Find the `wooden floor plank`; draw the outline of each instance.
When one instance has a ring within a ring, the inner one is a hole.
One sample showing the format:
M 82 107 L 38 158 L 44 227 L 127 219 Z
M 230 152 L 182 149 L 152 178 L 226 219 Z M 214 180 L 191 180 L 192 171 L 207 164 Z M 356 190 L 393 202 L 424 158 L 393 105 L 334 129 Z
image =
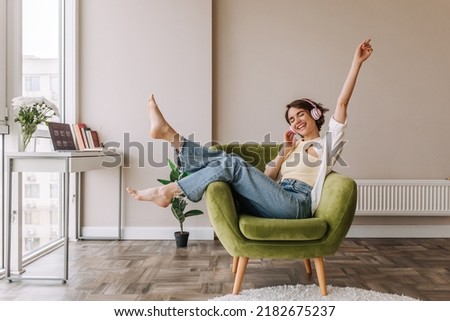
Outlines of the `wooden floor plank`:
M 186 249 L 177 249 L 173 241 L 86 241 L 70 242 L 70 261 L 69 280 L 66 285 L 60 282 L 28 280 L 10 282 L 6 279 L 0 280 L 0 300 L 70 300 L 74 301 L 91 300 L 206 300 L 232 292 L 234 275 L 231 271 L 232 260 L 218 240 L 212 241 L 190 241 Z M 450 239 L 346 239 L 335 255 L 325 258 L 325 266 L 327 283 L 336 286 L 348 286 L 413 297 L 422 300 L 450 300 Z M 302 260 L 284 260 L 250 259 L 241 289 L 256 288 L 286 284 L 318 284 L 314 273 L 307 275 Z M 61 274 L 62 264 L 62 250 L 59 249 L 26 267 L 26 275 L 47 275 L 53 273 Z

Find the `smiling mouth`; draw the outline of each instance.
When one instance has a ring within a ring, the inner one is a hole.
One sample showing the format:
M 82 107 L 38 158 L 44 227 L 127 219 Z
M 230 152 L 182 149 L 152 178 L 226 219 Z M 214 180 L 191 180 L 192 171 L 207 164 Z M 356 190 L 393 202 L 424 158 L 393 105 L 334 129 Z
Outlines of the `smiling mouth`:
M 302 131 L 306 126 L 306 123 L 303 124 L 297 127 L 298 132 L 299 131 Z

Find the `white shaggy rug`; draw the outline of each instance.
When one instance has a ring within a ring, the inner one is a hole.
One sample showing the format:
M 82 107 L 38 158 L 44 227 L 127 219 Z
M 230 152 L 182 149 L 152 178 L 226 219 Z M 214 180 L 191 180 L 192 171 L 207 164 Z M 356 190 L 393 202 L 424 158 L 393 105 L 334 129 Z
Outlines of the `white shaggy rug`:
M 328 296 L 321 296 L 318 285 L 281 285 L 283 286 L 268 287 L 257 289 L 242 290 L 239 295 L 234 295 L 230 294 L 212 299 L 211 301 L 417 301 L 417 299 L 401 295 L 381 293 L 376 291 L 347 287 L 338 287 L 330 285 L 327 286 Z

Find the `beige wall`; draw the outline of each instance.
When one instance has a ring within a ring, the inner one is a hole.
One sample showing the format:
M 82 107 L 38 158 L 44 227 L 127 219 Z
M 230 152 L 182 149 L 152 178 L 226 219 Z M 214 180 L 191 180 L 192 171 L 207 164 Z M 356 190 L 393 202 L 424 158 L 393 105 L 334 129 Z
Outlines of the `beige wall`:
M 283 117 L 284 106 L 295 98 L 310 97 L 333 109 L 350 64 L 355 47 L 363 39 L 372 38 L 375 53 L 363 67 L 349 110 L 348 141 L 343 156 L 349 166 L 340 170 L 357 178 L 406 178 L 439 179 L 450 176 L 450 149 L 448 145 L 450 113 L 449 103 L 450 61 L 445 58 L 450 46 L 446 40 L 450 31 L 450 1 L 375 0 L 371 1 L 349 0 L 342 1 L 328 0 L 315 1 L 311 0 L 228 0 L 214 2 L 214 138 L 220 141 L 243 140 L 262 141 L 265 134 L 270 133 L 275 141 L 281 141 L 286 124 Z
M 270 134 L 273 141 L 280 141 L 286 125 L 283 119 L 284 106 L 295 98 L 310 97 L 333 109 L 350 64 L 356 44 L 367 37 L 372 37 L 375 53 L 363 67 L 350 107 L 348 141 L 343 156 L 349 166 L 336 169 L 356 178 L 404 178 L 439 179 L 450 176 L 450 151 L 448 147 L 450 110 L 446 104 L 449 100 L 450 63 L 445 57 L 450 48 L 446 41 L 450 25 L 447 15 L 450 5 L 449 1 L 327 0 L 152 0 L 99 0 L 91 1 L 81 0 L 80 21 L 80 97 L 81 119 L 99 130 L 106 140 L 123 141 L 123 133 L 130 133 L 131 141 L 146 142 L 148 129 L 145 117 L 145 106 L 149 93 L 154 92 L 168 119 L 183 133 L 194 131 L 199 141 L 206 142 L 212 138 L 221 142 L 238 141 L 263 141 L 265 135 Z M 150 232 L 175 228 L 176 224 L 168 210 L 149 204 L 138 203 L 124 196 L 124 224 L 129 236 L 155 238 Z M 94 173 L 86 177 L 87 192 L 85 225 L 94 227 L 113 224 L 115 183 L 106 174 Z M 155 179 L 166 175 L 168 170 L 149 166 L 138 168 L 136 149 L 126 153 L 132 167 L 125 170 L 125 184 L 140 188 L 155 184 Z M 448 218 L 432 219 L 378 219 L 358 218 L 355 224 L 450 224 Z M 209 229 L 207 216 L 190 219 L 187 226 Z M 155 159 L 161 159 L 162 154 L 157 147 Z M 105 205 L 97 199 L 112 201 Z M 100 183 L 100 188 L 93 188 L 94 183 Z
M 168 121 L 182 133 L 189 134 L 193 132 L 199 141 L 206 142 L 211 139 L 211 29 L 211 0 L 80 0 L 80 119 L 90 126 L 97 129 L 105 141 L 121 142 L 120 150 L 124 151 L 129 167 L 124 169 L 124 185 L 141 189 L 159 184 L 155 179 L 168 177 L 169 167 L 162 168 L 149 165 L 148 158 L 161 162 L 173 155 L 162 151 L 162 143 L 155 143 L 152 149 L 147 146 L 149 129 L 146 113 L 146 105 L 150 94 L 154 93 Z M 85 235 L 108 234 L 115 230 L 110 228 L 116 222 L 117 194 L 118 186 L 114 176 L 104 170 L 97 173 L 88 173 L 85 177 L 84 205 L 86 213 L 83 223 Z M 158 238 L 171 237 L 178 226 L 169 209 L 160 208 L 152 204 L 138 202 L 125 195 L 123 221 L 125 238 Z M 186 230 L 210 226 L 207 215 L 190 218 L 185 225 Z M 124 136 L 127 132 L 133 144 L 140 143 L 145 145 L 144 155 L 135 147 L 126 147 Z M 144 158 L 144 167 L 139 166 L 139 156 Z M 205 209 L 202 202 L 197 208 Z

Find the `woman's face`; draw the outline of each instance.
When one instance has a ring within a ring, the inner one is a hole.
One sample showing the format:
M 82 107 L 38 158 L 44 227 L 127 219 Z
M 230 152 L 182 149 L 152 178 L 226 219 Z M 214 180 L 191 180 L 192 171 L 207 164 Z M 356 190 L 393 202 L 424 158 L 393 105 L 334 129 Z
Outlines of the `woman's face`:
M 291 107 L 288 111 L 288 117 L 289 123 L 291 127 L 294 131 L 302 136 L 306 139 L 313 139 L 319 137 L 319 131 L 317 125 L 315 121 L 310 114 L 310 112 L 306 110 L 301 108 Z

